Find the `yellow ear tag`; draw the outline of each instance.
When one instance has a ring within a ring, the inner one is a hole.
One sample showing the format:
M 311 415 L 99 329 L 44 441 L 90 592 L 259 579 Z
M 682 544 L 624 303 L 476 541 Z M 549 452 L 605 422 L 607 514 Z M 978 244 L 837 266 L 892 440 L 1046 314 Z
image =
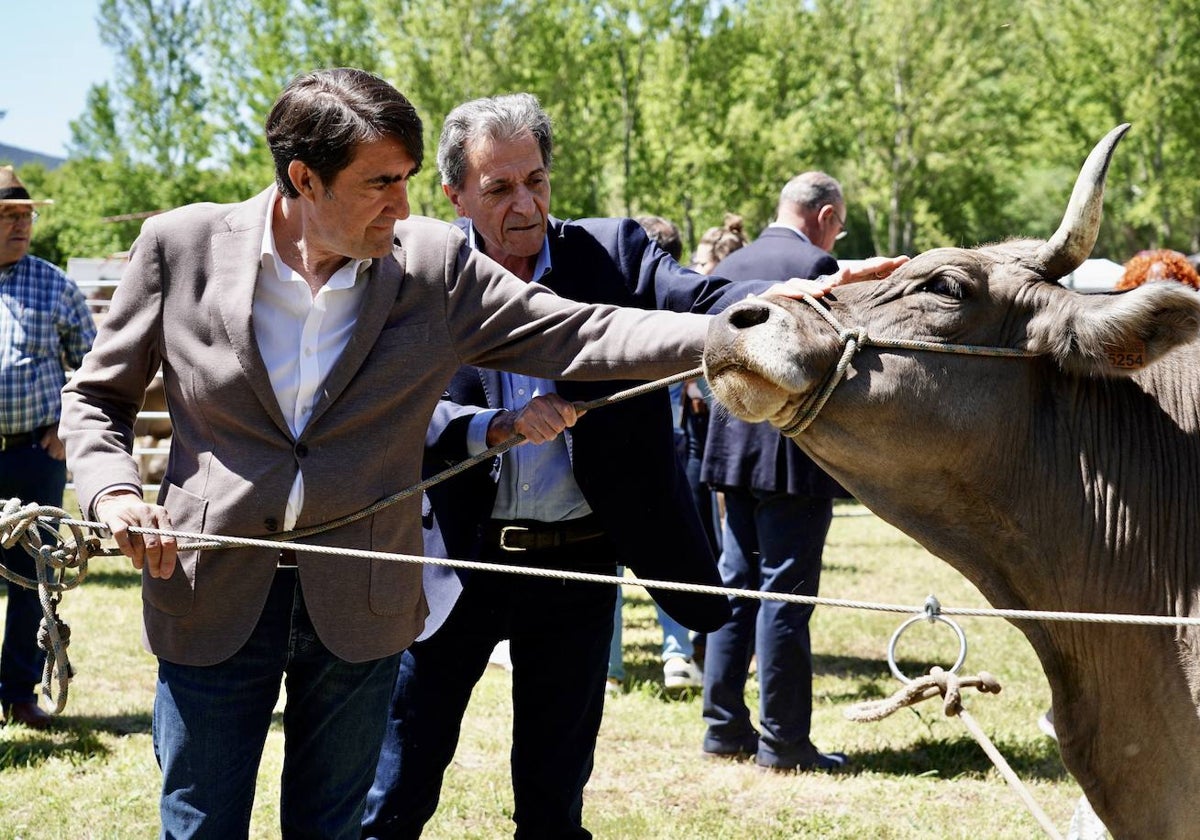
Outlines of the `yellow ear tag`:
M 1107 347 L 1106 354 L 1111 367 L 1123 370 L 1136 370 L 1145 367 L 1146 363 L 1144 342 L 1136 341 L 1119 348 Z

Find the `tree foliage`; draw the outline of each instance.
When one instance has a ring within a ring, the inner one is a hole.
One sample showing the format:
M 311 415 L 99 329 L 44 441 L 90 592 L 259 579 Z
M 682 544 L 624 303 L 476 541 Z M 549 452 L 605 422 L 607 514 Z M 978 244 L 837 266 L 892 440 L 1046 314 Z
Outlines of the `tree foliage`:
M 114 78 L 93 88 L 74 128 L 70 162 L 55 172 L 30 171 L 59 201 L 35 246 L 55 258 L 127 248 L 138 223 L 100 220 L 200 200 L 237 200 L 262 189 L 273 176 L 261 124 L 279 90 L 295 75 L 317 67 L 357 66 L 379 73 L 410 97 L 426 122 L 427 161 L 411 188 L 414 213 L 449 217 L 434 163 L 441 120 L 452 107 L 470 98 L 520 90 L 536 93 L 555 121 L 554 214 L 565 217 L 658 213 L 679 222 L 688 247 L 729 209 L 745 216 L 751 234 L 770 221 L 781 185 L 800 170 L 823 169 L 841 180 L 847 196 L 850 236 L 839 245 L 839 256 L 918 252 L 933 247 L 1049 234 L 1058 222 L 1078 166 L 1093 143 L 1120 121 L 1134 123 L 1114 162 L 1099 253 L 1121 261 L 1144 246 L 1200 251 L 1200 123 L 1194 116 L 1200 89 L 1200 0 L 1063 0 L 1056 2 L 917 0 L 572 0 L 306 0 L 101 0 L 99 20 L 103 42 L 117 55 Z

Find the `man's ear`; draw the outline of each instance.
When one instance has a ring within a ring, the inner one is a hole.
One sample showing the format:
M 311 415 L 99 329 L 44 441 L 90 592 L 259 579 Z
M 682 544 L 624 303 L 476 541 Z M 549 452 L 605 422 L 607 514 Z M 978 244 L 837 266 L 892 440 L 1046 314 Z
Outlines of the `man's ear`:
M 461 202 L 461 193 L 448 184 L 443 184 L 442 189 L 444 194 L 452 204 L 460 217 L 469 217 Z
M 311 200 L 315 199 L 318 188 L 315 173 L 304 162 L 294 158 L 289 164 L 287 169 L 288 175 L 294 187 L 302 196 Z

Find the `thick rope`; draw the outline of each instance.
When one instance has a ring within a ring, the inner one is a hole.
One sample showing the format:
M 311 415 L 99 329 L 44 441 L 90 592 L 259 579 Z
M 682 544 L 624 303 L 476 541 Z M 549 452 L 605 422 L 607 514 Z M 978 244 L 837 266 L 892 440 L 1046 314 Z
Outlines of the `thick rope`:
M 531 567 L 488 562 L 428 557 L 396 553 L 289 542 L 288 547 L 299 553 L 444 566 L 481 571 L 489 571 L 585 582 L 634 584 L 648 588 L 722 596 L 910 614 L 924 611 L 925 605 L 893 604 L 724 587 L 663 580 Z M 941 615 L 989 617 L 1135 625 L 1200 626 L 1200 617 L 1047 611 L 983 608 L 959 608 L 939 606 Z M 231 537 L 163 529 L 130 527 L 131 533 L 171 536 L 181 541 L 179 550 L 202 548 L 210 542 L 219 542 L 223 547 L 278 548 L 280 543 L 274 539 Z M 103 523 L 81 520 L 61 519 L 64 524 L 107 530 Z M 121 553 L 116 548 L 97 551 L 91 553 L 117 556 Z
M 1062 840 L 1061 835 L 980 726 L 962 706 L 962 689 L 966 687 L 975 688 L 982 693 L 998 694 L 1002 687 L 990 673 L 982 672 L 976 677 L 960 677 L 935 666 L 928 675 L 905 685 L 890 698 L 856 704 L 844 713 L 849 720 L 872 722 L 880 720 L 900 709 L 939 695 L 943 697 L 943 710 L 947 717 L 959 717 L 1001 774 L 1051 839 Z

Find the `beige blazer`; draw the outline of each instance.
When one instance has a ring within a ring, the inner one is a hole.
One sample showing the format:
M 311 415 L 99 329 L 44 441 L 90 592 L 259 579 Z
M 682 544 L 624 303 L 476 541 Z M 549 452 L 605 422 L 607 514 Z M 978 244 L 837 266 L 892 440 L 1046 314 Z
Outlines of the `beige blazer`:
M 355 332 L 323 387 L 307 428 L 295 439 L 281 413 L 251 329 L 252 300 L 271 189 L 238 205 L 190 205 L 146 221 L 96 342 L 64 391 L 61 429 L 82 510 L 89 511 L 98 492 L 117 483 L 141 484 L 132 455 L 133 424 L 147 384 L 161 365 L 173 429 L 171 453 L 159 498 L 179 531 L 268 538 L 283 527 L 285 503 L 298 469 L 305 474 L 305 501 L 297 529 L 351 514 L 418 481 L 424 437 L 434 407 L 456 368 L 466 364 L 500 368 L 552 379 L 659 378 L 697 366 L 709 317 L 572 303 L 535 284 L 526 284 L 468 246 L 459 229 L 439 221 L 418 217 L 396 224 L 393 253 L 372 263 Z M 236 652 L 254 629 L 275 573 L 276 552 L 264 548 L 182 552 L 174 576 L 162 581 L 143 574 L 144 643 L 149 651 L 172 662 L 199 665 L 218 663 Z M 419 564 L 301 553 L 299 575 L 312 621 L 326 647 L 345 660 L 362 661 L 401 651 L 420 633 L 426 614 Z M 310 538 L 316 544 L 420 555 L 420 498 L 410 498 L 342 528 Z

